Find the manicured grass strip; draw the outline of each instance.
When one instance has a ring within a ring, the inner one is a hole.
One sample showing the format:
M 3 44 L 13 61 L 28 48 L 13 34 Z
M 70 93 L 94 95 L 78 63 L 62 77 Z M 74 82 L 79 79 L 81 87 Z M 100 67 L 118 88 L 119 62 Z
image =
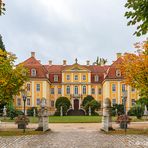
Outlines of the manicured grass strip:
M 102 116 L 61 116 L 63 117 L 59 116 L 49 116 L 49 123 L 101 123 L 102 121 Z M 132 119 L 131 123 L 132 122 L 141 122 L 148 121 L 148 117 L 146 120 L 146 118 L 138 119 L 135 117 L 131 117 Z M 12 119 L 11 121 L 9 117 L 7 117 L 4 121 L 4 118 L 2 117 L 0 117 L 0 121 L 3 122 L 15 122 L 14 118 L 13 121 Z M 30 121 L 30 123 L 38 123 L 38 117 L 29 117 Z M 115 122 L 117 118 L 118 117 L 112 117 L 112 121 Z
M 49 119 L 49 123 L 98 123 L 102 121 L 100 120 L 102 120 L 100 116 L 61 116 L 63 117 L 57 116 L 50 116 Z
M 132 134 L 137 135 L 148 135 L 148 128 L 146 129 L 128 129 L 126 130 L 126 134 L 130 135 L 134 135 Z M 106 134 L 116 135 L 119 134 L 119 135 L 123 135 L 124 134 L 125 136 L 125 130 L 123 129 L 118 129 L 120 130 L 110 131 Z

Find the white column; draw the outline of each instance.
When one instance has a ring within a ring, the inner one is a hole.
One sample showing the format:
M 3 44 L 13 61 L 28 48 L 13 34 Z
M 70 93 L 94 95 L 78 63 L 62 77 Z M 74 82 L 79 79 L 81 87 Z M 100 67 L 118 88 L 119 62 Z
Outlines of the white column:
M 43 97 L 47 99 L 46 96 L 46 81 L 43 81 Z
M 82 82 L 82 74 L 80 72 L 79 77 L 80 75 L 79 82 Z
M 74 74 L 72 72 L 71 74 L 71 82 L 73 82 L 74 78 Z
M 91 85 L 88 85 L 88 95 L 91 95 Z
M 62 73 L 62 82 L 64 82 L 64 73 Z
M 32 94 L 31 99 L 32 97 L 31 103 L 32 101 L 32 107 L 34 107 L 34 100 L 35 102 L 34 93 L 34 81 L 32 81 Z
M 120 89 L 121 91 L 120 87 L 120 83 L 119 81 L 117 85 L 118 85 L 117 89 L 118 87 L 118 94 L 117 103 L 120 104 L 120 96 L 121 96 L 120 92 L 121 94 Z
M 62 96 L 64 96 L 64 85 L 62 85 Z

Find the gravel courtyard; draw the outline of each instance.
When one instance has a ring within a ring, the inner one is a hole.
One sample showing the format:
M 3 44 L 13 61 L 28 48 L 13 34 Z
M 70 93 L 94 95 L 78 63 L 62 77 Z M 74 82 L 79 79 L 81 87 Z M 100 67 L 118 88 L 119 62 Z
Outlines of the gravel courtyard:
M 10 137 L 0 137 L 0 147 L 3 148 L 129 148 L 147 148 L 148 146 L 148 136 L 136 135 L 107 135 L 101 132 L 100 131 L 99 129 L 101 125 L 99 124 L 50 124 L 51 130 L 51 131 L 43 135 L 16 136 Z M 34 127 L 38 125 L 30 125 Z

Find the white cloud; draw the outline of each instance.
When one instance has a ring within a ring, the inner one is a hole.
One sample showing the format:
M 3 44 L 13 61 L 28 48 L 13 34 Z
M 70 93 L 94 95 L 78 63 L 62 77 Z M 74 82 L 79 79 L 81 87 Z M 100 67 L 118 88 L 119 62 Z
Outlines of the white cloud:
M 31 51 L 36 51 L 37 56 L 43 63 L 47 63 L 49 59 L 52 59 L 54 63 L 58 64 L 62 63 L 62 59 L 67 59 L 68 63 L 72 64 L 75 58 L 77 57 L 79 61 L 84 64 L 86 60 L 90 59 L 93 63 L 97 56 L 107 58 L 109 62 L 115 59 L 116 52 L 124 52 L 129 51 L 133 52 L 134 50 L 132 46 L 135 42 L 144 40 L 146 37 L 142 37 L 138 38 L 133 36 L 132 35 L 134 31 L 135 27 L 127 27 L 126 25 L 127 21 L 124 17 L 125 8 L 124 7 L 125 0 L 116 1 L 114 0 L 102 0 L 104 1 L 96 0 L 38 0 L 15 0 L 11 1 L 9 0 L 5 0 L 6 6 L 7 11 L 5 16 L 0 17 L 1 21 L 0 26 L 0 32 L 2 35 L 7 48 L 13 52 L 18 56 L 18 62 L 24 60 L 29 57 Z

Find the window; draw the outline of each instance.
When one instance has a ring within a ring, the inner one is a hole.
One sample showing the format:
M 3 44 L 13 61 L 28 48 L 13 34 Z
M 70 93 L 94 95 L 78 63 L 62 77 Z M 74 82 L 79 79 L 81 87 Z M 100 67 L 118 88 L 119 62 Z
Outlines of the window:
M 30 106 L 30 98 L 27 98 L 27 105 Z
M 116 90 L 116 85 L 114 84 L 112 84 L 112 91 L 115 92 Z
M 21 106 L 21 99 L 19 97 L 17 100 L 17 106 Z
M 54 75 L 54 82 L 58 82 L 58 75 Z
M 74 89 L 74 93 L 77 94 L 78 94 L 78 86 L 75 86 Z
M 83 75 L 82 78 L 82 80 L 86 80 L 86 75 Z
M 32 77 L 36 76 L 36 69 L 31 69 L 31 76 L 34 76 Z
M 135 90 L 134 86 L 133 88 L 132 86 L 132 92 L 136 91 Z
M 132 106 L 134 106 L 136 102 L 135 103 L 135 99 L 130 100 L 132 101 L 131 104 L 132 102 Z
M 125 84 L 122 84 L 122 92 L 125 92 L 126 91 L 125 86 Z
M 70 80 L 70 75 L 67 75 L 66 78 L 68 80 Z
M 112 105 L 115 105 L 116 103 L 116 99 L 112 99 Z
M 51 100 L 51 107 L 54 107 L 54 100 Z
M 58 94 L 61 94 L 61 88 L 58 88 Z
M 83 94 L 86 94 L 86 86 L 83 86 Z
M 67 94 L 70 94 L 70 86 L 67 86 L 66 90 Z
M 54 88 L 51 88 L 51 94 L 54 94 Z
M 97 76 L 96 74 L 94 78 L 95 82 L 98 82 L 99 80 L 98 74 Z
M 116 75 L 117 77 L 121 77 L 121 70 L 117 69 L 116 71 Z
M 27 91 L 30 91 L 30 84 L 27 84 Z
M 39 105 L 40 105 L 40 98 L 37 98 L 36 100 L 36 104 Z
M 36 91 L 40 91 L 40 84 L 36 84 Z
M 76 80 L 78 80 L 78 75 L 75 75 L 74 78 Z
M 102 89 L 100 87 L 98 90 L 98 94 L 102 94 Z
M 92 94 L 95 94 L 95 88 L 92 88 L 91 91 Z

